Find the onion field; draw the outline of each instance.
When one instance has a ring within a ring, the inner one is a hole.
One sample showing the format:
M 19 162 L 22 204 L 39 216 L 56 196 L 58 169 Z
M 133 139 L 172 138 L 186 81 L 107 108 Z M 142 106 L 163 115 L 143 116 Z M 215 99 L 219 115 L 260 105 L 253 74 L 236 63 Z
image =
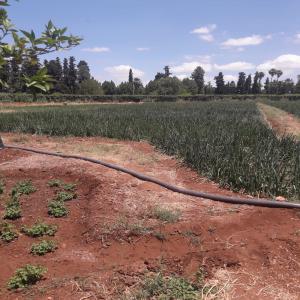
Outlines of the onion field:
M 278 108 L 295 115 L 298 117 L 300 117 L 300 101 L 267 101 L 266 104 L 271 105 Z
M 290 199 L 299 199 L 300 189 L 300 143 L 288 136 L 279 139 L 272 130 L 265 125 L 255 103 L 251 102 L 225 101 L 227 102 L 175 103 L 158 103 L 111 105 L 92 105 L 53 107 L 45 107 L 38 109 L 32 109 L 28 108 L 24 111 L 9 112 L 0 115 L 0 132 L 18 132 L 56 136 L 78 136 L 82 137 L 97 136 L 127 140 L 147 140 L 165 153 L 179 157 L 188 166 L 224 187 L 258 196 L 284 196 Z

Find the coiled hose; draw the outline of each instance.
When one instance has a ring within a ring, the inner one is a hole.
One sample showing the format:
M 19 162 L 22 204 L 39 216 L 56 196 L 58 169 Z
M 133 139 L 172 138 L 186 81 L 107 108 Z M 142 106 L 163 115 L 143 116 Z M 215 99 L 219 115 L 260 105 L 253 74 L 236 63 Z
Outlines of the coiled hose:
M 153 183 L 163 187 L 171 191 L 182 194 L 221 202 L 233 204 L 248 205 L 263 207 L 278 208 L 287 208 L 289 209 L 296 208 L 300 209 L 300 204 L 287 202 L 279 202 L 274 200 L 260 199 L 248 199 L 236 197 L 231 197 L 213 194 L 186 189 L 164 182 L 153 177 L 147 176 L 143 174 L 120 166 L 102 161 L 90 158 L 74 155 L 69 155 L 29 148 L 10 145 L 4 145 L 0 138 L 0 150 L 5 148 L 25 151 L 40 154 L 59 157 L 69 159 L 74 159 L 81 160 L 93 163 L 128 174 L 143 181 L 145 181 Z

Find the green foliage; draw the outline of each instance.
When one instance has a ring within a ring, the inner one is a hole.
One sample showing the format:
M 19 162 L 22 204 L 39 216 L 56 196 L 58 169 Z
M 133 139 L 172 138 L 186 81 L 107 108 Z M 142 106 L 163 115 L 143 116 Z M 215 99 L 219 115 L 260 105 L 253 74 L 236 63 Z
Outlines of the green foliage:
M 0 195 L 4 193 L 5 184 L 3 180 L 0 180 Z
M 150 214 L 151 217 L 159 220 L 163 222 L 170 223 L 174 223 L 178 221 L 180 217 L 180 212 L 165 208 L 164 207 L 156 206 L 152 211 Z
M 11 199 L 6 203 L 4 215 L 4 219 L 15 220 L 21 217 L 21 211 L 20 204 L 18 200 L 17 196 L 13 196 L 16 198 L 12 199 Z
M 3 241 L 8 243 L 18 238 L 18 234 L 16 231 L 14 226 L 8 223 L 5 222 L 0 224 L 0 239 Z
M 64 189 L 66 191 L 74 191 L 76 187 L 76 184 L 72 183 L 64 183 L 62 180 L 58 179 L 53 179 L 49 181 L 48 184 L 51 187 L 58 187 Z M 75 196 L 74 194 L 73 196 Z
M 31 227 L 24 227 L 22 228 L 22 232 L 26 234 L 28 236 L 33 237 L 52 236 L 54 236 L 57 231 L 57 226 L 53 225 L 51 225 L 41 222 L 37 222 Z
M 55 200 L 53 200 L 49 203 L 48 208 L 48 214 L 55 217 L 55 218 L 59 218 L 67 215 L 68 213 L 68 211 L 64 204 L 64 202 Z
M 93 79 L 86 79 L 80 83 L 78 88 L 78 92 L 77 93 L 81 95 L 102 95 L 104 94 L 101 85 L 97 80 Z
M 69 135 L 78 136 L 100 136 L 125 140 L 147 140 L 165 153 L 179 157 L 190 167 L 224 187 L 261 196 L 273 196 L 298 197 L 300 193 L 300 164 L 299 159 L 300 145 L 290 137 L 277 138 L 276 134 L 262 122 L 261 116 L 254 102 L 222 101 L 213 102 L 173 103 L 147 103 L 140 105 L 101 105 L 45 107 L 34 110 L 29 108 L 30 113 L 24 112 L 4 113 L 0 119 L 0 131 L 9 132 L 17 130 L 24 133 L 63 136 Z M 224 100 L 229 98 L 221 96 Z
M 58 192 L 54 200 L 63 202 L 68 201 L 69 201 L 76 198 L 78 196 L 74 193 L 63 191 L 61 192 Z
M 266 104 L 276 107 L 292 114 L 300 118 L 300 101 L 265 101 Z
M 11 194 L 14 195 L 28 195 L 35 192 L 36 190 L 36 189 L 33 184 L 31 180 L 25 180 L 17 183 L 13 188 Z
M 36 244 L 33 244 L 30 251 L 33 255 L 37 255 L 42 256 L 48 253 L 53 252 L 57 249 L 57 246 L 55 242 L 50 240 L 44 240 Z
M 157 299 L 168 300 L 177 299 L 192 300 L 201 299 L 201 293 L 198 288 L 185 279 L 180 277 L 165 277 L 160 273 L 152 277 L 147 278 L 141 285 L 141 287 L 135 294 L 133 298 L 137 300 L 148 299 Z
M 14 276 L 9 280 L 8 285 L 8 289 L 11 290 L 18 289 L 22 289 L 34 284 L 43 278 L 43 275 L 46 273 L 47 269 L 41 266 L 29 265 L 29 264 L 17 270 L 16 271 Z

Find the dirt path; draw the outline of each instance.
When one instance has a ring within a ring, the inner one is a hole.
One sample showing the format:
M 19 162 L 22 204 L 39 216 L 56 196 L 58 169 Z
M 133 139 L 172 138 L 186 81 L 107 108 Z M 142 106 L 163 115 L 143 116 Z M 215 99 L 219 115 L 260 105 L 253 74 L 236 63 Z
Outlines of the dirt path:
M 300 292 L 300 233 L 300 214 L 296 211 L 267 209 L 223 204 L 176 194 L 155 185 L 140 181 L 128 175 L 88 163 L 3 149 L 0 153 L 0 172 L 6 181 L 6 194 L 0 201 L 0 215 L 4 210 L 5 197 L 15 182 L 22 179 L 31 179 L 39 191 L 22 199 L 23 218 L 15 222 L 16 226 L 30 225 L 38 218 L 60 226 L 56 237 L 59 247 L 57 251 L 44 257 L 33 257 L 27 252 L 33 240 L 23 235 L 11 244 L 0 243 L 0 299 L 7 299 L 110 299 L 120 299 L 137 287 L 147 274 L 160 271 L 194 280 L 198 271 L 204 269 L 209 284 L 219 287 L 216 299 L 297 299 Z M 158 153 L 147 143 L 127 142 L 98 138 L 52 138 L 26 135 L 2 134 L 5 142 L 64 152 L 84 155 L 116 163 L 159 178 L 183 187 L 192 188 L 208 192 L 232 195 L 232 192 L 220 189 L 217 185 L 199 176 L 194 172 L 182 166 L 175 159 Z M 70 211 L 68 218 L 54 219 L 47 216 L 47 202 L 53 195 L 53 190 L 47 186 L 48 179 L 59 178 L 67 182 L 76 182 L 78 199 L 67 204 Z M 46 279 L 24 293 L 12 294 L 5 289 L 5 284 L 16 268 L 28 263 L 42 264 L 48 268 Z M 164 223 L 154 218 L 150 213 L 158 207 L 180 212 L 180 218 L 173 223 Z
M 262 103 L 258 103 L 258 106 L 269 126 L 273 128 L 279 135 L 283 135 L 287 134 L 295 136 L 299 141 L 300 139 L 300 119 L 295 116 L 282 110 L 272 106 L 267 105 Z

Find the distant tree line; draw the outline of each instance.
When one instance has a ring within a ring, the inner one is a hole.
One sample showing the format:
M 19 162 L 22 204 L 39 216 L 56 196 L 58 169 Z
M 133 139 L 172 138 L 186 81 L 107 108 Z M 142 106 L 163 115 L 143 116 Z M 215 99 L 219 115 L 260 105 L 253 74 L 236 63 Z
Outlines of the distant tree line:
M 50 93 L 89 95 L 191 95 L 204 94 L 208 95 L 245 94 L 287 94 L 300 93 L 300 76 L 298 76 L 298 81 L 296 85 L 292 79 L 279 80 L 283 73 L 281 70 L 273 69 L 269 70 L 268 76 L 262 72 L 257 72 L 253 75 L 242 72 L 239 73 L 237 82 L 233 81 L 225 81 L 222 71 L 214 78 L 215 82 L 213 86 L 211 82 L 205 82 L 205 71 L 200 65 L 193 71 L 190 77 L 181 80 L 172 74 L 169 66 L 165 66 L 162 72 L 158 72 L 153 79 L 145 87 L 140 79 L 134 76 L 132 68 L 129 71 L 128 80 L 117 85 L 112 81 L 105 81 L 101 83 L 91 76 L 89 65 L 86 61 L 82 60 L 77 63 L 74 57 L 72 56 L 61 61 L 59 57 L 53 60 L 45 60 L 42 65 L 37 58 L 34 64 L 30 61 L 24 61 L 20 64 L 13 60 L 5 65 L 0 71 L 0 80 L 10 83 L 8 88 L 4 86 L 0 87 L 0 92 L 9 92 L 13 93 L 24 92 L 30 92 L 26 86 L 23 78 L 34 76 L 39 69 L 46 67 L 48 73 L 54 80 Z

